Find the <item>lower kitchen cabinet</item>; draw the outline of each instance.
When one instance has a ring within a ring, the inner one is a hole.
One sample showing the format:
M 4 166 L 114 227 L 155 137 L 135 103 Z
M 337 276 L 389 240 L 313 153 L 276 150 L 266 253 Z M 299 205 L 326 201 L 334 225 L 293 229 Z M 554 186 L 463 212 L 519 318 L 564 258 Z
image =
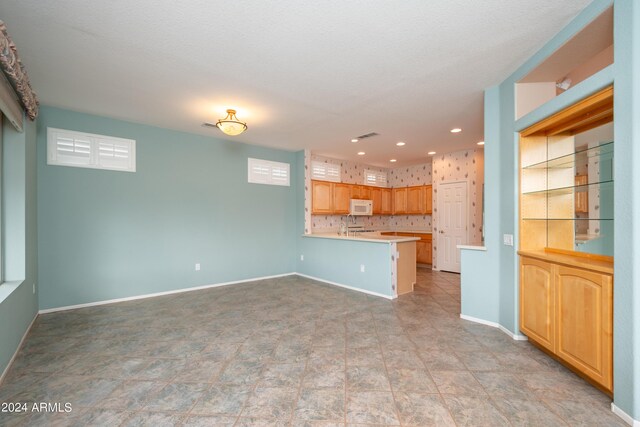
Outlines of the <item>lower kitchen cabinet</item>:
M 432 235 L 428 233 L 402 232 L 383 232 L 382 235 L 391 235 L 413 237 L 417 237 L 421 239 L 416 242 L 416 263 L 421 264 L 432 264 Z
M 570 266 L 566 256 L 561 264 L 552 257 L 547 261 L 521 255 L 520 270 L 520 328 L 532 342 L 543 348 L 606 391 L 611 393 L 613 386 L 613 275 L 604 269 L 592 271 L 585 262 Z

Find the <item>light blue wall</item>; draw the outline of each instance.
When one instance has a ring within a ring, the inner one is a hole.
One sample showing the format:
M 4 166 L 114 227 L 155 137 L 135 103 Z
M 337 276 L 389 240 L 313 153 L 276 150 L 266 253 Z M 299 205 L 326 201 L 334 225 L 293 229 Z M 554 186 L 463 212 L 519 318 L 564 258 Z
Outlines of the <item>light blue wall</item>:
M 635 419 L 640 421 L 640 167 L 640 2 L 633 0 L 616 0 L 614 11 L 615 27 L 614 31 L 615 43 L 614 133 L 615 137 L 614 154 L 615 161 L 614 174 L 614 216 L 615 220 L 614 237 L 615 268 L 614 287 L 614 403 Z
M 298 272 L 310 276 L 339 284 L 390 297 L 394 296 L 394 292 L 391 288 L 391 244 L 384 242 L 369 242 L 346 240 L 302 237 L 298 250 L 300 254 L 304 256 L 304 261 L 298 261 Z M 365 265 L 365 272 L 360 271 L 360 265 Z
M 486 253 L 475 256 L 470 268 L 467 286 L 482 286 L 484 273 L 497 261 L 500 265 L 499 274 L 494 278 L 499 284 L 497 293 L 490 287 L 484 299 L 477 300 L 477 304 L 499 300 L 499 324 L 514 332 L 518 325 L 517 263 L 517 204 L 518 172 L 517 132 L 615 82 L 615 232 L 614 339 L 614 404 L 636 419 L 640 419 L 640 225 L 640 174 L 637 167 L 640 163 L 640 131 L 638 120 L 640 109 L 640 93 L 637 80 L 640 75 L 640 3 L 632 0 L 615 0 L 615 63 L 516 121 L 514 107 L 514 83 L 524 76 L 613 3 L 606 0 L 596 0 L 536 54 L 500 85 L 487 90 L 485 97 L 485 173 L 487 225 Z M 502 246 L 501 236 L 504 232 L 516 235 L 515 247 Z M 490 229 L 492 219 L 499 221 L 499 228 L 492 233 Z M 500 152 L 491 150 L 493 144 Z M 499 196 L 495 197 L 488 196 L 493 192 Z
M 21 133 L 16 131 L 7 120 L 2 127 L 3 137 L 3 185 L 2 194 L 4 230 L 5 279 L 13 283 L 0 285 L 0 374 L 4 371 L 17 348 L 23 336 L 37 312 L 37 294 L 33 294 L 33 285 L 37 283 L 36 175 L 36 124 L 25 120 L 25 130 Z
M 291 187 L 247 184 L 247 157 L 253 157 L 290 163 L 292 172 L 296 170 L 296 153 L 254 146 L 218 139 L 214 129 L 211 137 L 202 136 L 163 129 L 44 106 L 38 122 L 38 199 L 40 308 L 45 309 L 293 272 L 296 266 L 296 179 L 291 179 Z M 46 127 L 52 127 L 136 139 L 137 172 L 132 173 L 46 165 Z M 202 271 L 194 271 L 194 263 L 200 263 Z
M 500 323 L 500 281 L 495 279 L 500 276 L 500 258 L 496 256 L 490 256 L 484 251 L 463 250 L 461 252 L 461 314 L 494 323 Z M 485 196 L 484 215 L 485 246 L 492 254 L 498 252 L 501 245 L 501 211 L 500 207 L 501 191 L 501 171 L 500 122 L 499 99 L 500 93 L 499 88 L 495 87 L 485 90 L 485 121 L 484 170 Z

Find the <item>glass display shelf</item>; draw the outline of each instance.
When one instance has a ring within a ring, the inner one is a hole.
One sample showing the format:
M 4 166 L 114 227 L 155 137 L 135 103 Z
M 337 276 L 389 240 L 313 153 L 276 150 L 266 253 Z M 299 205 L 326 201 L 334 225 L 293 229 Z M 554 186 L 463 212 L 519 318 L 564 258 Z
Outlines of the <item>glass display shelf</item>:
M 614 146 L 614 141 L 610 141 L 601 144 L 595 147 L 585 149 L 576 151 L 573 153 L 536 163 L 527 166 L 523 166 L 522 169 L 561 169 L 574 168 L 575 166 L 576 158 L 583 154 L 586 154 L 586 158 L 598 157 L 607 154 L 613 154 Z
M 560 195 L 564 195 L 576 193 L 586 192 L 592 189 L 596 189 L 600 191 L 607 190 L 613 191 L 613 180 L 604 181 L 580 185 L 575 185 L 563 187 L 538 190 L 524 192 L 521 194 L 525 195 L 548 194 L 549 196 Z

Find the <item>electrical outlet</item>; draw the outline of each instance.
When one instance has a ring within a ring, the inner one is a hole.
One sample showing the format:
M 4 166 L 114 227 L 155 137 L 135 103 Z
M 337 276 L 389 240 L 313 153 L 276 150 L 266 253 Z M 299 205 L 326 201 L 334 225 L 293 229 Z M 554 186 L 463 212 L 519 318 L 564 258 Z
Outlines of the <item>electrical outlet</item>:
M 366 265 L 362 264 L 360 266 L 360 272 L 364 273 L 365 271 L 365 266 Z
M 300 255 L 300 261 L 304 261 L 304 255 Z
M 503 244 L 508 246 L 512 246 L 514 245 L 513 240 L 513 235 L 511 234 L 503 234 Z
M 195 266 L 195 271 L 200 271 L 201 267 L 200 263 L 196 263 Z

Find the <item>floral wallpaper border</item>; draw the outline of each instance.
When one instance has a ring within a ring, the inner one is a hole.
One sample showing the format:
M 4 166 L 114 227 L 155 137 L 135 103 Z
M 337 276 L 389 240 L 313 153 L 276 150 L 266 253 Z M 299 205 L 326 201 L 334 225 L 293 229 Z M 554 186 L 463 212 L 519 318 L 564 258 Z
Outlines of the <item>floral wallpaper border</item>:
M 6 26 L 3 21 L 0 21 L 0 70 L 4 73 L 16 92 L 25 110 L 27 117 L 31 120 L 35 120 L 38 114 L 39 103 L 30 83 L 26 70 L 18 55 L 16 46 L 8 34 Z

